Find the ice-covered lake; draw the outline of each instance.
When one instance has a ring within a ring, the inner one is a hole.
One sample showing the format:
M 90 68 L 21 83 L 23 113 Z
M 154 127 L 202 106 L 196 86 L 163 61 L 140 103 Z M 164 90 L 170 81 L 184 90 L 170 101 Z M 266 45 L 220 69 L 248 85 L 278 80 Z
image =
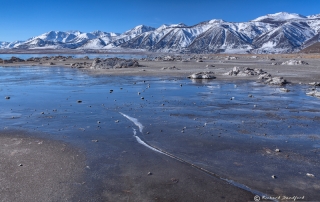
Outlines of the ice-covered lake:
M 138 144 L 149 153 L 161 151 L 170 158 L 178 158 L 188 164 L 204 169 L 237 186 L 247 186 L 249 190 L 274 196 L 281 195 L 303 195 L 309 200 L 314 200 L 320 197 L 320 127 L 320 99 L 305 96 L 308 86 L 290 85 L 286 87 L 292 91 L 284 93 L 277 87 L 251 82 L 240 81 L 236 82 L 218 82 L 214 80 L 205 82 L 173 77 L 103 76 L 92 75 L 88 72 L 75 69 L 58 67 L 50 68 L 32 66 L 34 67 L 0 67 L 0 127 L 4 130 L 16 129 L 40 132 L 44 136 L 69 142 L 85 149 L 92 158 L 105 158 L 104 154 L 116 153 L 125 150 L 126 145 Z M 100 141 L 97 147 L 92 141 Z M 307 173 L 312 174 L 317 177 L 310 177 Z M 271 178 L 274 174 L 277 178 Z

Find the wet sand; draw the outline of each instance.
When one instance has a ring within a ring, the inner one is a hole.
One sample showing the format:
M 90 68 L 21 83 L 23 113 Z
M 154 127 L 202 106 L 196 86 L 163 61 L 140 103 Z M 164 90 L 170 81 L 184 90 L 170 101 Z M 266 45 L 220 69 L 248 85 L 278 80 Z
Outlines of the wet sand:
M 1 187 L 0 191 L 1 201 L 117 201 L 249 201 L 253 199 L 253 194 L 231 185 L 226 182 L 195 169 L 191 166 L 159 154 L 152 152 L 136 143 L 129 142 L 116 154 L 87 160 L 84 152 L 65 142 L 39 137 L 43 135 L 19 131 L 4 130 L 0 132 Z M 108 147 L 108 143 L 103 141 L 95 143 L 103 147 Z
M 46 138 L 42 135 L 32 135 L 28 132 L 4 130 L 0 134 L 2 147 L 0 157 L 5 163 L 0 165 L 10 165 L 10 167 L 0 167 L 5 177 L 3 183 L 10 188 L 2 191 L 7 201 L 32 201 L 40 199 L 42 201 L 163 201 L 253 201 L 254 194 L 234 186 L 218 178 L 201 171 L 189 165 L 163 155 L 153 152 L 133 141 L 131 136 L 121 143 L 121 147 L 113 148 L 118 142 L 114 139 L 101 139 L 97 142 L 88 141 L 100 149 L 102 154 L 91 154 L 88 148 L 82 150 L 74 145 Z M 221 59 L 212 59 L 201 62 L 192 61 L 188 62 L 160 61 L 139 61 L 140 67 L 130 68 L 100 70 L 78 69 L 92 75 L 119 76 L 140 76 L 144 78 L 155 76 L 184 77 L 199 71 L 212 71 L 216 73 L 217 77 L 216 81 L 231 81 L 235 80 L 256 81 L 257 76 L 243 77 L 227 76 L 223 75 L 235 66 L 257 68 L 261 68 L 274 76 L 283 76 L 290 82 L 294 84 L 314 82 L 319 82 L 320 76 L 318 69 L 318 59 L 302 58 L 301 60 L 307 61 L 309 65 L 290 66 L 286 65 L 271 65 L 271 61 L 266 58 L 253 59 L 243 55 L 241 59 L 230 61 L 225 61 Z M 92 62 L 92 60 L 78 59 L 72 59 L 68 61 L 53 61 L 55 65 L 40 64 L 41 66 L 53 68 L 58 67 L 68 67 L 75 62 Z M 22 63 L 5 64 L 5 66 L 39 66 L 39 63 L 26 62 Z M 160 68 L 174 66 L 181 70 L 164 70 Z M 288 61 L 288 58 L 276 58 L 276 62 Z M 46 170 L 43 165 L 54 165 Z M 21 168 L 30 170 L 21 172 Z M 205 67 L 211 64 L 215 67 Z M 29 168 L 27 164 L 33 165 Z M 24 183 L 19 183 L 21 179 Z M 44 187 L 43 182 L 47 182 Z
M 0 131 L 0 179 L 1 186 L 0 191 L 1 201 L 77 201 L 81 199 L 82 191 L 82 187 L 85 182 L 84 173 L 85 175 L 85 154 L 78 149 L 73 147 L 68 144 L 61 141 L 57 141 L 35 137 L 33 133 L 29 133 L 24 131 Z

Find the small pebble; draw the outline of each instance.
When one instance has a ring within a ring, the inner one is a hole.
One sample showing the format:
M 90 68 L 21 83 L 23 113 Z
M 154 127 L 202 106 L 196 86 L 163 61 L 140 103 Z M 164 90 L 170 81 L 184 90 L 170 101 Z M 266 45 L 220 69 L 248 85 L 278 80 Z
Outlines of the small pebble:
M 82 103 L 82 101 L 81 100 L 77 100 L 77 103 Z
M 309 173 L 305 174 L 309 177 L 315 177 L 313 174 Z
M 274 179 L 278 178 L 274 175 L 270 176 Z
M 150 172 L 148 172 L 148 175 L 152 175 L 152 173 Z
M 275 149 L 276 152 L 281 152 L 280 149 Z
M 8 96 L 6 96 L 5 99 L 10 99 L 10 97 Z
M 98 140 L 92 140 L 92 142 L 98 142 Z
M 117 123 L 119 123 L 119 120 L 114 121 Z

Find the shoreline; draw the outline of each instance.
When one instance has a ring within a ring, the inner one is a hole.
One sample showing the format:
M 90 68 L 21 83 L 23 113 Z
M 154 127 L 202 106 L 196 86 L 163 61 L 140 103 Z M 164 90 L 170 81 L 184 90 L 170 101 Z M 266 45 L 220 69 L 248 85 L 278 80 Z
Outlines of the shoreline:
M 57 59 L 50 59 L 42 60 L 39 62 L 28 61 L 0 64 L 0 67 L 16 67 L 31 66 L 56 67 L 79 68 L 79 70 L 83 70 L 93 75 L 105 75 L 128 76 L 159 76 L 186 77 L 194 73 L 208 71 L 212 71 L 216 76 L 216 80 L 256 80 L 258 76 L 236 76 L 224 75 L 236 66 L 243 67 L 256 68 L 261 69 L 274 76 L 283 77 L 290 83 L 295 84 L 307 84 L 320 81 L 320 66 L 318 66 L 320 59 L 314 59 L 312 55 L 307 55 L 307 58 L 300 58 L 300 54 L 280 57 L 282 55 L 268 55 L 260 56 L 257 58 L 251 58 L 253 55 L 236 55 L 232 56 L 228 55 L 210 55 L 206 56 L 200 55 L 193 55 L 193 57 L 205 58 L 198 62 L 197 58 L 187 61 L 171 61 L 143 59 L 135 59 L 140 63 L 138 67 L 119 68 L 97 69 L 90 68 L 91 63 L 95 60 L 87 58 L 85 53 L 83 58 L 69 58 L 61 60 Z M 304 64 L 298 65 L 279 65 L 281 63 L 293 58 L 305 61 L 309 64 Z M 73 64 L 86 64 L 86 67 L 81 67 L 73 66 Z M 225 60 L 226 57 L 236 57 L 236 60 Z M 151 55 L 152 57 L 157 58 L 158 55 Z M 277 65 L 271 65 L 275 62 Z M 185 54 L 183 57 L 187 57 Z

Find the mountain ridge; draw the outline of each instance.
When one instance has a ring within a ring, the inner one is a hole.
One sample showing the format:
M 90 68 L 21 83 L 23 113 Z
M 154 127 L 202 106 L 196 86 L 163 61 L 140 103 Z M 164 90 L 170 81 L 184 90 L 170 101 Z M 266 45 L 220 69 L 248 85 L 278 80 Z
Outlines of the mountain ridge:
M 274 53 L 288 53 L 297 52 L 316 43 L 320 42 L 319 34 L 320 30 L 320 14 L 305 16 L 294 13 L 281 12 L 273 14 L 268 14 L 257 18 L 247 22 L 228 22 L 221 19 L 214 19 L 206 21 L 190 26 L 183 23 L 168 25 L 164 24 L 157 28 L 144 25 L 139 25 L 121 34 L 112 32 L 105 32 L 97 30 L 92 32 L 70 31 L 50 31 L 23 41 L 7 42 L 0 42 L 0 49 L 98 49 L 135 49 L 158 52 L 191 53 Z

